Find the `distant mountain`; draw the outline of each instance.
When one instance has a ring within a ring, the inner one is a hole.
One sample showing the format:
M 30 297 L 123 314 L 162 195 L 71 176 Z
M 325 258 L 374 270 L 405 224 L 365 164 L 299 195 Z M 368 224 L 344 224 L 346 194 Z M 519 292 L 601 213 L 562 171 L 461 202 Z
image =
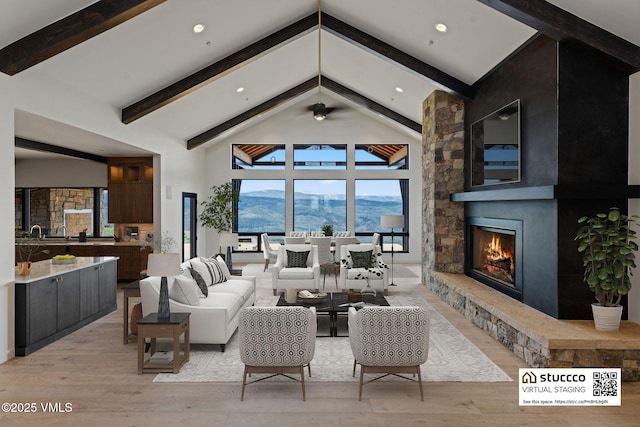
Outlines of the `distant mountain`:
M 240 198 L 239 227 L 240 231 L 269 232 L 282 232 L 285 228 L 285 195 L 283 191 L 277 190 L 266 190 L 243 193 Z M 346 229 L 346 213 L 344 196 L 336 197 L 320 194 L 296 193 L 294 209 L 295 213 L 296 229 L 316 229 L 325 224 L 332 224 L 336 230 Z M 366 231 L 380 231 L 380 215 L 402 213 L 402 203 L 400 197 L 385 196 L 360 196 L 355 198 L 357 207 L 355 223 L 357 230 Z

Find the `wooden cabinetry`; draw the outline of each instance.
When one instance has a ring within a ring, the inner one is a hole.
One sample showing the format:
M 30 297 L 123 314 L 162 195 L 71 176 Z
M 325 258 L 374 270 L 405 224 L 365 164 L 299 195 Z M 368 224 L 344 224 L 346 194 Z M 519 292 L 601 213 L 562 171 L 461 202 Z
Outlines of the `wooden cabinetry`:
M 127 245 L 115 245 L 111 246 L 101 246 L 101 256 L 114 256 L 119 258 L 118 265 L 118 270 L 117 277 L 119 281 L 127 281 L 139 279 L 141 270 L 146 270 L 148 254 L 152 252 L 151 248 L 147 246 Z
M 92 322 L 117 308 L 116 299 L 116 260 L 109 258 L 82 258 L 77 261 L 78 265 L 70 265 L 68 270 L 62 269 L 50 274 L 44 274 L 38 277 L 38 273 L 33 274 L 34 279 L 20 280 L 16 277 L 15 286 L 15 344 L 17 356 L 24 356 Z M 45 271 L 50 268 L 46 263 L 38 271 Z
M 152 157 L 136 158 L 128 157 L 124 158 L 108 158 L 108 219 L 110 223 L 153 223 L 153 161 Z

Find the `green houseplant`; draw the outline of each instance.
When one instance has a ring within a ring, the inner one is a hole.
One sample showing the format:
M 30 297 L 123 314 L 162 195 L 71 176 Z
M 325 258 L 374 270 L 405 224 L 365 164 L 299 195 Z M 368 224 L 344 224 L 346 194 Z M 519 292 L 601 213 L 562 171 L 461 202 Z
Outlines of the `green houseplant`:
M 632 228 L 637 216 L 627 216 L 614 207 L 610 209 L 608 213 L 599 213 L 592 217 L 584 216 L 579 219 L 577 223 L 582 224 L 577 233 L 575 238 L 579 243 L 578 252 L 583 253 L 584 280 L 594 294 L 597 302 L 592 305 L 596 322 L 596 329 L 605 330 L 617 330 L 622 313 L 621 298 L 628 293 L 631 287 L 630 277 L 632 274 L 631 269 L 636 267 L 635 256 L 638 246 L 635 241 L 636 231 Z M 608 321 L 608 325 L 599 325 L 596 317 L 600 317 L 602 311 L 616 311 L 617 323 Z
M 334 228 L 332 224 L 326 224 L 322 226 L 321 229 L 325 236 L 328 237 L 332 236 L 334 232 Z
M 239 202 L 239 190 L 235 188 L 231 182 L 226 183 L 211 187 L 212 193 L 207 200 L 202 202 L 203 210 L 200 215 L 200 220 L 203 226 L 215 229 L 220 234 L 225 232 L 232 233 L 234 214 L 233 216 L 234 206 Z M 229 246 L 227 249 L 226 263 L 231 271 L 231 247 Z

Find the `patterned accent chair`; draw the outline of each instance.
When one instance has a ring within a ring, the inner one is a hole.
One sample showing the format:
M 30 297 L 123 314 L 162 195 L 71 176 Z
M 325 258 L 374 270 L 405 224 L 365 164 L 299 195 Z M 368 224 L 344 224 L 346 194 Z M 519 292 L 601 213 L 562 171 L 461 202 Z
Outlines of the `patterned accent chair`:
M 240 314 L 239 328 L 239 347 L 241 361 L 245 364 L 241 396 L 243 401 L 246 385 L 280 375 L 301 383 L 302 389 L 303 401 L 306 400 L 304 377 L 304 367 L 309 366 L 309 373 L 311 377 L 310 363 L 314 356 L 317 324 L 315 310 L 303 307 L 291 306 L 293 307 L 248 307 L 243 309 Z M 255 379 L 247 383 L 247 375 L 255 374 L 271 374 Z M 300 380 L 286 374 L 300 374 Z
M 378 291 L 382 291 L 386 297 L 388 294 L 388 269 L 382 258 L 382 254 L 379 246 L 364 244 L 354 244 L 342 245 L 341 249 L 340 272 L 340 286 L 343 291 L 350 289 L 360 289 L 365 287 L 367 275 L 369 278 L 370 286 Z M 365 268 L 354 264 L 351 252 L 367 252 L 371 250 L 371 261 L 369 267 Z
M 365 307 L 358 311 L 353 307 L 349 309 L 349 338 L 354 357 L 353 375 L 355 376 L 356 364 L 360 365 L 359 401 L 361 400 L 363 385 L 390 375 L 394 375 L 405 379 L 419 383 L 421 400 L 424 400 L 420 367 L 427 360 L 429 347 L 429 316 L 427 311 L 424 307 L 410 306 L 401 307 L 394 306 L 390 307 Z M 370 373 L 383 375 L 364 382 L 364 375 Z M 417 380 L 400 374 L 417 374 Z
M 273 295 L 277 295 L 279 290 L 285 290 L 289 288 L 304 289 L 318 292 L 321 278 L 317 246 L 306 244 L 286 244 L 280 246 L 276 262 L 271 269 L 272 275 L 272 279 Z M 288 254 L 300 254 L 308 251 L 305 262 L 299 264 L 293 255 L 290 260 Z
M 272 259 L 276 260 L 278 251 L 274 249 L 271 246 L 267 232 L 261 235 L 261 242 L 263 254 L 265 260 L 264 269 L 265 272 L 269 266 L 270 260 Z

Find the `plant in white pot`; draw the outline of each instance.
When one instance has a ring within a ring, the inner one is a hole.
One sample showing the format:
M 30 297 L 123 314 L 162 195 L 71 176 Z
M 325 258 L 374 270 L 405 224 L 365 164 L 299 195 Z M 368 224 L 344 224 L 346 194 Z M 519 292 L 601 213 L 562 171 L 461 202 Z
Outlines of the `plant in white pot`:
M 630 217 L 620 212 L 618 208 L 611 208 L 608 213 L 599 213 L 592 217 L 586 216 L 579 218 L 578 223 L 583 224 L 579 229 L 575 238 L 579 243 L 578 251 L 583 254 L 584 280 L 594 294 L 598 302 L 592 304 L 595 326 L 597 330 L 618 331 L 623 308 L 620 304 L 622 297 L 628 293 L 631 287 L 630 277 L 632 273 L 631 269 L 635 268 L 635 253 L 639 246 L 635 243 L 636 233 L 632 228 L 638 216 L 634 215 Z
M 235 189 L 231 181 L 220 185 L 211 187 L 213 193 L 207 200 L 202 202 L 204 208 L 199 217 L 203 226 L 213 228 L 219 233 L 221 246 L 226 242 L 227 252 L 225 259 L 229 270 L 232 270 L 231 253 L 231 248 L 238 239 L 238 235 L 232 232 L 234 215 L 233 214 L 234 205 L 239 201 L 239 190 Z M 230 233 L 224 237 L 223 239 L 223 233 Z M 219 251 L 222 252 L 222 247 Z

